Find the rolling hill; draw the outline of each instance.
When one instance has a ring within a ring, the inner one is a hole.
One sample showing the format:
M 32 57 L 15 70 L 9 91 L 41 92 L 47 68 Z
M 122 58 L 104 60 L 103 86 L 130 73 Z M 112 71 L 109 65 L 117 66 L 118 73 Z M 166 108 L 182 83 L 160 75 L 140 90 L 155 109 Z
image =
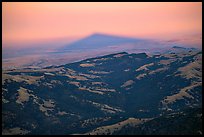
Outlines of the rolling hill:
M 125 133 L 127 128 L 131 129 L 131 133 L 138 134 L 153 134 L 153 128 L 158 123 L 162 122 L 163 126 L 155 130 L 162 134 L 175 134 L 161 128 L 168 126 L 168 122 L 164 122 L 157 120 L 160 117 L 167 121 L 166 116 L 175 114 L 190 109 L 202 108 L 202 51 L 184 51 L 179 53 L 168 53 L 152 55 L 148 55 L 145 53 L 131 54 L 124 52 L 95 57 L 72 63 L 56 66 L 51 66 L 43 68 L 29 68 L 5 70 L 2 71 L 2 134 L 33 134 L 37 135 L 54 134 L 58 135 L 73 134 L 86 134 L 98 128 L 114 125 L 114 129 L 118 128 L 116 124 L 121 123 L 120 130 L 114 130 L 113 134 L 121 134 Z M 197 121 L 199 122 L 183 126 L 178 134 L 188 134 L 187 129 L 193 128 L 195 132 L 189 133 L 196 134 L 203 132 L 198 129 L 194 129 L 195 125 L 201 127 L 199 120 L 203 120 L 198 116 Z M 135 127 L 138 130 L 142 128 L 142 133 L 134 132 Z M 180 117 L 181 121 L 186 121 L 187 117 Z M 127 127 L 128 123 L 134 126 Z M 146 125 L 139 126 L 142 122 Z M 104 134 L 109 132 L 102 130 Z M 176 119 L 171 120 L 176 122 Z

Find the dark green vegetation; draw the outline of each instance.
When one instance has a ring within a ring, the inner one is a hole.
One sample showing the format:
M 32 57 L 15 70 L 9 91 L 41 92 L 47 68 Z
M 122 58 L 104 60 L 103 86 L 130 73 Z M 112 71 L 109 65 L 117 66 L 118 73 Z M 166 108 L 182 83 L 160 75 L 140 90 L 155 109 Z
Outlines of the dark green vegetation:
M 113 135 L 201 135 L 202 133 L 202 109 L 200 108 L 192 108 L 177 113 L 167 114 L 154 119 L 147 122 L 146 123 L 135 126 L 128 125 L 124 126 L 121 130 L 114 132 Z
M 114 134 L 197 134 L 201 133 L 201 117 L 194 117 L 202 112 L 193 108 L 202 108 L 202 57 L 202 52 L 184 52 L 184 53 L 155 55 L 149 56 L 144 53 L 136 54 L 129 54 L 125 52 L 94 58 L 60 66 L 53 66 L 41 69 L 16 69 L 3 71 L 2 94 L 2 134 L 68 134 L 85 133 L 102 126 L 111 125 L 131 117 L 140 119 L 145 118 L 155 118 L 135 127 L 125 126 L 120 130 L 114 132 Z

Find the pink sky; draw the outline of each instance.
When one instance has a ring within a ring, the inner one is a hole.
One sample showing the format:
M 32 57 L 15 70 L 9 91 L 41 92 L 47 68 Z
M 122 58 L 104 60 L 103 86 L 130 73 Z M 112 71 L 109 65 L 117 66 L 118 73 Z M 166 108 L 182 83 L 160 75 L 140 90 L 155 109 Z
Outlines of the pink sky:
M 3 43 L 9 43 L 33 41 L 47 39 L 45 40 L 69 37 L 81 37 L 89 35 L 96 32 L 126 36 L 150 38 L 176 38 L 177 36 L 181 36 L 195 34 L 202 34 L 202 2 L 197 2 L 193 3 L 189 2 L 165 2 L 161 3 L 157 2 L 132 2 L 128 3 L 120 2 L 116 3 L 108 2 L 98 3 L 100 2 L 89 2 L 83 3 L 75 2 L 60 3 L 44 2 L 37 3 L 27 2 L 3 2 L 2 16 L 2 35 Z

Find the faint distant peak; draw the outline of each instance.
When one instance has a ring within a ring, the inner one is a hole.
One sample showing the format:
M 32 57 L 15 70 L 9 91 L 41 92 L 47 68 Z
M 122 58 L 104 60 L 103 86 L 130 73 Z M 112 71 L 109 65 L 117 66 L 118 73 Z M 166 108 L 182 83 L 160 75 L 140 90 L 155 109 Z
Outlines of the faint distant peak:
M 171 48 L 176 49 L 182 49 L 191 50 L 195 50 L 197 49 L 192 47 L 192 48 L 187 47 L 189 48 L 178 46 L 174 46 Z
M 187 49 L 184 47 L 178 46 L 174 46 L 171 48 L 178 49 Z

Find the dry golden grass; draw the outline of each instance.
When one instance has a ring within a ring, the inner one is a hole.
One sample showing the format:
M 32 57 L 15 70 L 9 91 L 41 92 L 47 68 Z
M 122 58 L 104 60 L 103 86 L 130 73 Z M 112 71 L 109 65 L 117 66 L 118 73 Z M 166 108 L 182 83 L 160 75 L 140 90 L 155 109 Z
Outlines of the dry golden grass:
M 91 82 L 92 85 L 102 85 L 104 83 L 102 82 Z
M 30 131 L 23 129 L 19 127 L 14 127 L 16 128 L 4 129 L 3 128 L 2 135 L 24 135 L 30 132 Z
M 200 86 L 203 84 L 200 82 L 198 83 L 194 83 L 189 86 L 186 87 L 181 89 L 178 93 L 170 96 L 166 96 L 168 97 L 162 101 L 162 104 L 165 106 L 172 103 L 176 102 L 177 100 L 184 99 L 184 97 L 193 99 L 194 97 L 189 94 L 188 91 L 198 86 Z
M 103 61 L 110 60 L 110 58 L 102 58 L 98 59 L 95 59 L 93 60 L 94 62 L 99 61 Z
M 46 116 L 51 116 L 47 113 L 50 111 L 53 111 L 55 106 L 53 101 L 49 100 L 47 101 L 43 100 L 43 104 L 39 104 L 39 108 L 41 112 L 42 111 Z
M 168 67 L 162 67 L 164 68 L 159 68 L 155 70 L 149 72 L 148 74 L 152 75 L 153 74 L 164 71 L 168 70 Z
M 63 111 L 59 111 L 57 114 L 61 116 L 69 114 L 67 112 Z
M 93 70 L 89 71 L 90 73 L 97 74 L 108 74 L 112 72 L 100 71 L 91 71 Z
M 78 87 L 80 87 L 80 82 L 72 81 L 69 82 L 68 80 L 68 83 L 74 85 Z
M 68 75 L 64 75 L 72 79 L 74 79 L 82 81 L 89 80 L 85 77 L 81 76 L 73 76 L 66 74 Z
M 2 74 L 2 85 L 4 85 L 6 79 L 7 80 L 11 81 L 12 80 L 16 82 L 25 82 L 29 84 L 36 84 L 38 80 L 39 80 L 45 76 L 36 76 L 22 75 L 14 75 Z
M 118 108 L 115 108 L 110 106 L 106 104 L 102 104 L 95 102 L 91 101 L 87 101 L 92 104 L 96 107 L 107 113 L 114 113 L 112 114 L 119 112 L 124 112 L 124 111 Z
M 125 82 L 121 87 L 126 87 L 131 85 L 135 82 L 133 80 L 129 80 Z
M 55 76 L 55 74 L 48 72 L 43 73 L 46 75 Z
M 116 90 L 115 89 L 111 89 L 98 87 L 94 87 L 95 90 L 106 92 L 116 92 Z
M 143 74 L 140 74 L 135 78 L 139 80 L 145 77 L 146 75 L 144 72 Z
M 96 78 L 100 78 L 100 76 L 87 74 L 82 73 L 78 74 L 81 76 L 85 76 L 85 77 L 93 79 Z
M 118 58 L 123 56 L 127 54 L 116 54 L 118 55 L 114 55 L 113 57 Z
M 185 79 L 197 78 L 201 80 L 202 78 L 202 60 L 197 60 L 195 61 L 190 63 L 183 67 L 181 67 L 177 70 L 182 73 L 175 75 L 177 76 L 181 76 L 187 78 Z
M 93 64 L 84 63 L 86 64 L 80 64 L 81 67 L 91 67 L 95 66 L 94 62 Z
M 151 64 L 146 64 L 135 70 L 137 71 L 146 70 L 150 70 L 146 67 L 153 66 L 155 64 L 153 63 L 149 63 Z
M 83 87 L 79 87 L 79 90 L 84 90 L 90 92 L 99 94 L 103 95 L 104 93 L 100 91 L 89 89 L 91 88 Z
M 29 94 L 27 89 L 20 87 L 20 89 L 18 91 L 18 96 L 16 102 L 17 103 L 23 105 L 24 102 L 28 102 L 29 101 L 29 97 L 33 95 Z
M 166 65 L 168 65 L 173 62 L 177 60 L 178 59 L 173 58 L 175 59 L 162 60 L 159 61 L 159 64 Z
M 128 119 L 112 125 L 104 126 L 97 128 L 91 131 L 92 132 L 85 133 L 85 135 L 103 135 L 112 134 L 114 132 L 119 130 L 123 127 L 129 124 L 130 125 L 135 126 L 143 123 L 150 120 L 151 119 L 140 119 L 132 118 L 128 118 Z

